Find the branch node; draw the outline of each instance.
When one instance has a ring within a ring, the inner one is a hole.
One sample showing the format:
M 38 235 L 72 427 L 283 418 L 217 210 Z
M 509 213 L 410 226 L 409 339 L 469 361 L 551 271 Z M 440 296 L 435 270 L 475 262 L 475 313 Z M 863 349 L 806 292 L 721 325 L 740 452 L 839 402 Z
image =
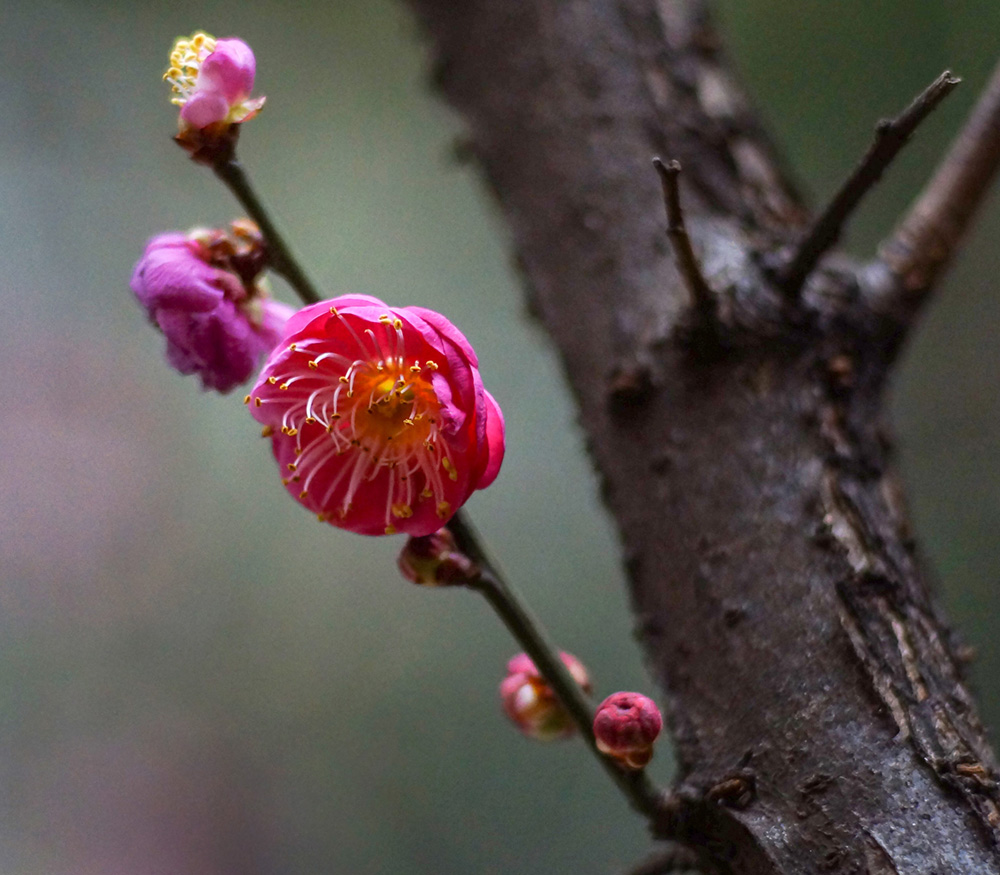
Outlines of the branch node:
M 863 198 L 875 185 L 920 124 L 961 81 L 947 70 L 939 76 L 895 119 L 881 119 L 875 126 L 875 139 L 868 151 L 825 208 L 818 216 L 800 241 L 791 257 L 777 270 L 776 283 L 787 297 L 795 298 L 820 259 L 838 240 L 845 224 Z
M 705 333 L 716 334 L 718 325 L 716 296 L 705 279 L 693 249 L 680 203 L 678 179 L 682 167 L 676 159 L 665 163 L 658 157 L 654 157 L 652 163 L 660 177 L 667 220 L 667 234 L 674 252 L 680 276 L 691 297 L 695 319 L 698 327 Z

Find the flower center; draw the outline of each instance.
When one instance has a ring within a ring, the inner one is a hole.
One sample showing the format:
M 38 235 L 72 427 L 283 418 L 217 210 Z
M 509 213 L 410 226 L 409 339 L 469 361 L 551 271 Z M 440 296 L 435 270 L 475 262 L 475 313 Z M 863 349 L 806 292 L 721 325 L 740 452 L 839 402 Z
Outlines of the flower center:
M 189 38 L 180 37 L 176 40 L 170 56 L 170 66 L 163 76 L 164 81 L 169 83 L 175 96 L 171 99 L 174 105 L 184 105 L 194 90 L 201 65 L 205 58 L 215 50 L 217 40 L 205 32 L 197 32 Z
M 417 361 L 406 357 L 402 322 L 384 314 L 375 330 L 367 328 L 359 334 L 342 315 L 332 310 L 352 336 L 363 357 L 352 359 L 322 340 L 306 340 L 290 346 L 285 374 L 268 376 L 267 383 L 278 389 L 245 398 L 258 406 L 277 403 L 284 407 L 280 429 L 282 434 L 296 439 L 296 461 L 287 466 L 292 473 L 287 482 L 301 483 L 300 500 L 312 495 L 313 482 L 332 483 L 315 496 L 321 519 L 328 513 L 329 499 L 344 486 L 343 497 L 334 511 L 346 517 L 358 488 L 386 472 L 385 530 L 394 530 L 392 519 L 411 517 L 416 501 L 434 499 L 436 512 L 443 520 L 450 515 L 451 505 L 445 498 L 445 481 L 459 479 L 447 442 L 440 437 L 441 403 L 431 379 L 439 364 L 432 360 Z M 334 464 L 340 472 L 317 480 L 318 473 Z

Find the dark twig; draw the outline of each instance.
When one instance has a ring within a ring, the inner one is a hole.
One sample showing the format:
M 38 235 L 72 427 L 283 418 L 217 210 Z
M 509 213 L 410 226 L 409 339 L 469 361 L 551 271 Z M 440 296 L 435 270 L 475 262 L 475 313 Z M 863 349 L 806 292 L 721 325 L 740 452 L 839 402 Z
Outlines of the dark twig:
M 625 772 L 597 749 L 593 731 L 593 708 L 586 695 L 558 656 L 559 651 L 548 640 L 540 624 L 532 615 L 522 600 L 504 579 L 496 564 L 486 551 L 477 533 L 461 510 L 447 523 L 457 545 L 481 570 L 479 577 L 467 586 L 483 595 L 531 659 L 572 718 L 583 739 L 635 810 L 648 819 L 655 833 L 663 831 L 674 820 L 675 814 L 667 804 L 668 794 L 654 785 L 644 770 Z
M 274 224 L 252 186 L 244 168 L 235 157 L 213 163 L 211 168 L 230 190 L 260 228 L 267 245 L 271 268 L 284 277 L 306 304 L 314 304 L 322 299 L 300 266 Z
M 709 328 L 714 332 L 717 318 L 716 297 L 702 274 L 687 231 L 679 196 L 678 177 L 681 171 L 681 164 L 675 160 L 664 163 L 659 157 L 653 157 L 653 164 L 660 177 L 668 224 L 667 233 L 673 248 L 679 273 L 691 297 L 697 322 L 704 328 Z
M 913 313 L 925 298 L 941 270 L 946 267 L 977 208 L 983 200 L 1000 163 L 1000 66 L 999 64 L 967 121 L 933 176 L 889 239 L 880 247 L 879 260 L 888 266 L 897 279 L 894 290 L 887 293 L 888 297 L 898 299 Z
M 875 130 L 875 140 L 861 161 L 803 237 L 792 256 L 777 272 L 777 283 L 788 297 L 795 297 L 821 257 L 837 242 L 845 223 L 866 193 L 875 185 L 918 126 L 930 113 L 962 81 L 945 71 L 913 101 L 905 111 L 894 119 L 880 121 Z

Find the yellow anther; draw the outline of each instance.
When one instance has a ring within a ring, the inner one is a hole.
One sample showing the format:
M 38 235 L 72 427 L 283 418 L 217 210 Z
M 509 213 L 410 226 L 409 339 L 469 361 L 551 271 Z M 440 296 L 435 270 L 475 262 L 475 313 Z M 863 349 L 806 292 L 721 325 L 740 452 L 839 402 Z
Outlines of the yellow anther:
M 344 384 L 348 384 L 349 382 L 349 378 L 345 375 L 343 375 L 339 377 L 339 382 L 343 383 Z
M 432 360 L 427 360 L 425 364 L 429 369 L 437 371 L 439 367 L 437 363 Z
M 249 404 L 251 397 L 248 393 L 244 398 L 244 404 Z
M 391 317 L 387 314 L 381 314 L 379 318 L 380 323 L 388 325 L 392 323 Z
M 415 374 L 420 372 L 421 368 L 419 364 L 415 363 L 414 365 L 410 366 L 409 371 Z
M 446 501 L 441 501 L 437 504 L 436 513 L 442 520 L 448 517 L 450 513 L 451 507 L 450 503 Z
M 409 418 L 407 418 L 403 420 L 403 424 L 409 426 L 413 426 L 414 424 L 414 420 Z
M 288 437 L 289 436 L 294 436 L 298 434 L 298 432 L 297 428 L 289 428 L 287 432 Z
M 425 498 L 432 498 L 433 494 L 432 490 L 428 487 L 421 491 L 420 497 Z
M 254 399 L 255 406 L 259 407 L 262 406 L 262 400 L 258 397 Z
M 309 368 L 314 370 L 318 369 L 318 364 L 315 360 L 311 360 L 306 364 Z
M 336 307 L 330 307 L 329 310 L 330 314 L 334 316 L 339 316 L 339 313 Z
M 289 485 L 290 481 L 291 482 L 290 478 L 282 478 L 282 484 L 285 486 Z
M 315 424 L 316 420 L 312 417 L 307 417 L 304 421 L 305 424 Z
M 282 390 L 286 390 L 290 387 L 288 382 L 284 382 L 279 385 L 279 389 Z
M 386 535 L 391 535 L 396 534 L 397 530 L 393 525 L 387 525 L 384 531 Z
M 293 471 L 293 472 L 297 470 L 297 466 L 295 462 L 291 462 L 287 464 L 287 466 L 288 470 Z
M 291 343 L 288 348 L 290 352 L 295 352 L 297 348 L 297 344 L 293 343 Z
M 442 460 L 442 466 L 448 473 L 449 479 L 456 482 L 458 478 L 457 472 L 448 458 L 444 457 Z
M 277 383 L 277 378 L 273 376 L 269 376 L 268 379 L 268 383 L 274 385 Z
M 403 325 L 402 320 L 396 318 L 393 322 L 393 327 L 398 330 L 402 329 Z
M 294 454 L 297 456 L 301 455 L 304 451 L 301 447 L 296 447 L 294 450 Z
M 409 505 L 404 503 L 401 503 L 392 505 L 391 512 L 393 516 L 404 519 L 412 517 L 413 511 Z
M 302 490 L 299 494 L 299 499 L 301 499 L 305 498 L 308 494 L 306 490 Z
M 267 438 L 273 435 L 274 431 L 273 426 L 267 425 L 262 428 L 261 433 L 261 437 Z

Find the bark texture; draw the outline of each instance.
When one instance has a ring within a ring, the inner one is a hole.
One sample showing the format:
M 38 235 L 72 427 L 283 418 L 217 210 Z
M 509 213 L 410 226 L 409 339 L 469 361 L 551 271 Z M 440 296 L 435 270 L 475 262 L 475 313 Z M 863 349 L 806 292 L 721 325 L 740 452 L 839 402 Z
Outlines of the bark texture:
M 806 214 L 725 64 L 701 2 L 690 0 L 410 0 L 432 38 L 437 83 L 467 121 L 471 144 L 510 224 L 533 306 L 559 349 L 623 544 L 640 638 L 666 698 L 680 764 L 678 791 L 686 804 L 660 835 L 687 843 L 713 871 L 767 875 L 824 872 L 914 875 L 1000 872 L 1000 810 L 995 763 L 962 677 L 961 665 L 917 560 L 882 418 L 882 389 L 912 313 L 873 305 L 896 280 L 889 267 L 862 267 L 829 255 L 795 297 L 780 291 L 770 271 L 789 254 Z M 654 155 L 679 159 L 687 228 L 716 301 L 718 325 L 707 343 L 668 246 L 659 184 L 649 162 Z

